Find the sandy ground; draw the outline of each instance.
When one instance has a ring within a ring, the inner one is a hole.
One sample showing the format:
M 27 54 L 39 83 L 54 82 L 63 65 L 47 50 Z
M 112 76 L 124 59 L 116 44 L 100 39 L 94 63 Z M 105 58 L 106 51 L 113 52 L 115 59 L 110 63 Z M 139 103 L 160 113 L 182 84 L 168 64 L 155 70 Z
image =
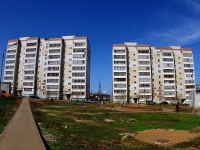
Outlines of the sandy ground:
M 147 130 L 139 132 L 138 133 L 138 134 L 134 136 L 135 138 L 135 139 L 152 144 L 155 144 L 155 141 L 159 139 L 168 139 L 169 141 L 168 143 L 164 144 L 161 145 L 164 146 L 171 146 L 178 143 L 190 141 L 190 139 L 196 138 L 196 137 L 200 136 L 200 133 L 194 133 L 187 131 L 182 130 L 164 129 L 155 129 L 151 130 Z

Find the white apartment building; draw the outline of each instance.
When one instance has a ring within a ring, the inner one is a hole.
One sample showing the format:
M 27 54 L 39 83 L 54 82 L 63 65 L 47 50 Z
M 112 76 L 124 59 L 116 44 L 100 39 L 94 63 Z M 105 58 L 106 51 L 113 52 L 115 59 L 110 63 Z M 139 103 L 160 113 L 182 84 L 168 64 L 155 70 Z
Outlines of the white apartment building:
M 160 102 L 163 101 L 170 101 L 179 99 L 183 101 L 184 100 L 188 100 L 192 101 L 193 93 L 195 93 L 195 85 L 194 64 L 192 50 L 189 48 L 182 48 L 178 46 L 172 46 L 165 48 L 156 48 L 152 46 L 146 44 L 128 43 L 121 44 L 114 44 L 112 50 L 112 70 L 113 82 L 113 101 L 118 102 L 129 102 L 136 103 L 150 101 Z
M 16 40 L 9 40 L 8 42 L 6 59 L 4 77 L 4 82 L 11 82 L 12 92 L 20 94 L 23 96 L 28 96 L 32 94 L 37 95 L 42 98 L 46 98 L 79 100 L 84 100 L 89 97 L 90 91 L 90 45 L 87 37 L 65 36 L 59 38 L 52 38 L 48 39 L 40 38 L 23 37 Z

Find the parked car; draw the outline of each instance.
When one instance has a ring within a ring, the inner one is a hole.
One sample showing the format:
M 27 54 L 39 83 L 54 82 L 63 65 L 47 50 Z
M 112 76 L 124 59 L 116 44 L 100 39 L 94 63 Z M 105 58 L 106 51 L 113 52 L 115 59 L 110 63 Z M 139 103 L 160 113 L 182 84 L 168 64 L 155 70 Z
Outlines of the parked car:
M 88 102 L 98 102 L 98 100 L 96 99 L 89 99 Z
M 40 98 L 36 95 L 31 95 L 28 97 L 38 99 Z
M 190 104 L 190 100 L 185 100 L 183 103 L 183 104 L 188 105 Z
M 173 99 L 172 104 L 175 105 L 178 103 L 180 104 L 179 100 L 174 100 Z
M 164 101 L 159 103 L 161 105 L 168 105 L 168 102 Z
M 149 105 L 156 105 L 156 103 L 152 101 L 146 101 L 146 104 Z

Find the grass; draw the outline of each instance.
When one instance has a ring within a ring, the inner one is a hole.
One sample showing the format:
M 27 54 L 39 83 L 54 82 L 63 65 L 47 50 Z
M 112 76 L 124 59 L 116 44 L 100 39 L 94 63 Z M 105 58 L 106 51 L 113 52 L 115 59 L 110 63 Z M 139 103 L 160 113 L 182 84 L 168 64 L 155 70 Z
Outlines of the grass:
M 1 134 L 5 127 L 8 123 L 10 119 L 11 119 L 18 107 L 20 103 L 20 100 L 18 100 L 14 103 L 8 102 L 5 104 L 4 102 L 4 105 L 0 107 L 0 134 Z M 0 101 L 2 100 L 1 98 Z
M 39 101 L 31 101 L 31 107 L 35 120 L 42 123 L 41 128 L 43 135 L 51 135 L 55 137 L 56 141 L 47 141 L 50 149 L 54 150 L 61 149 L 59 150 L 72 149 L 130 149 L 164 149 L 168 150 L 172 149 L 185 148 L 185 142 L 169 148 L 165 148 L 141 142 L 136 140 L 132 138 L 121 141 L 122 137 L 119 133 L 127 133 L 159 128 L 165 128 L 181 130 L 188 130 L 192 131 L 199 132 L 200 116 L 187 114 L 166 113 L 162 114 L 158 112 L 152 113 L 130 113 L 107 109 L 99 107 L 94 104 L 89 104 L 87 108 L 85 104 L 77 103 L 71 103 Z M 194 145 L 200 143 L 200 138 L 198 138 L 193 141 L 186 143 L 186 145 Z M 110 119 L 115 122 L 105 122 L 105 119 Z
M 11 96 L 7 98 L 0 98 L 0 107 L 3 106 L 8 103 L 12 101 L 11 100 L 14 98 Z

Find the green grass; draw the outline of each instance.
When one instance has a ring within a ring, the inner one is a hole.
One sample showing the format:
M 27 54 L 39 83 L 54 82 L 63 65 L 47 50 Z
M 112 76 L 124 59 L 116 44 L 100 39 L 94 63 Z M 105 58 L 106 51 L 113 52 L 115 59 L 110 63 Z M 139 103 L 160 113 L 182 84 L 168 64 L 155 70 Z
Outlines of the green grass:
M 17 101 L 14 103 L 8 103 L 8 102 L 2 106 L 0 108 L 0 133 L 2 133 L 2 132 L 7 124 L 8 124 L 9 120 L 11 119 L 18 107 L 20 103 L 21 102 Z M 0 100 L 2 100 L 1 98 Z
M 12 101 L 11 100 L 14 98 L 11 96 L 7 98 L 0 98 L 0 107 L 3 106 L 8 103 Z
M 95 104 L 88 105 L 88 109 L 79 103 L 61 103 L 57 102 L 47 103 L 43 102 L 43 104 L 31 101 L 31 105 L 32 111 L 36 122 L 42 122 L 41 128 L 43 133 L 50 134 L 56 137 L 56 142 L 47 142 L 52 150 L 57 149 L 63 150 L 66 149 L 167 149 L 171 149 L 184 148 L 184 144 L 171 147 L 172 148 L 165 148 L 153 145 L 148 144 L 138 141 L 134 139 L 134 144 L 132 139 L 128 139 L 124 142 L 121 141 L 122 137 L 119 133 L 135 132 L 152 129 L 163 128 L 182 130 L 192 130 L 200 125 L 200 116 L 195 115 L 170 113 L 166 113 L 162 114 L 158 112 L 152 113 L 133 113 L 121 112 L 114 110 L 105 109 L 100 107 L 95 106 Z M 191 144 L 200 143 L 200 138 L 198 138 L 193 141 L 186 144 Z M 111 119 L 115 121 L 115 122 L 106 123 L 104 119 Z M 63 106 L 61 107 L 51 107 L 53 106 Z M 64 127 L 67 125 L 67 128 Z

